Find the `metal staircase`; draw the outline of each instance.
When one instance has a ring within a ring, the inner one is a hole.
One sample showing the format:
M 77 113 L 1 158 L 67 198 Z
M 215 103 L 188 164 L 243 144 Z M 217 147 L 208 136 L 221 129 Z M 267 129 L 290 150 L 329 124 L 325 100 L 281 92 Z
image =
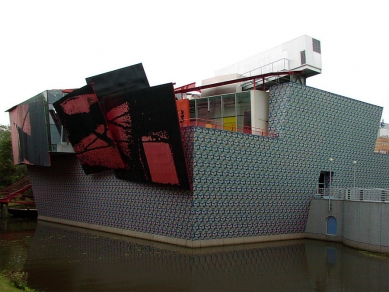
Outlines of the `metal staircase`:
M 11 185 L 0 190 L 0 203 L 5 204 L 3 203 L 8 203 L 14 198 L 17 196 L 22 194 L 28 190 L 31 189 L 31 184 L 29 178 L 30 177 L 26 177 L 21 180 Z
M 35 202 L 32 193 L 25 193 L 31 189 L 31 184 L 29 178 L 30 177 L 26 177 L 16 183 L 4 188 L 0 192 L 0 202 L 2 213 L 2 218 L 7 216 L 9 204 L 11 204 L 14 206 L 22 206 L 27 205 L 32 208 L 35 208 Z

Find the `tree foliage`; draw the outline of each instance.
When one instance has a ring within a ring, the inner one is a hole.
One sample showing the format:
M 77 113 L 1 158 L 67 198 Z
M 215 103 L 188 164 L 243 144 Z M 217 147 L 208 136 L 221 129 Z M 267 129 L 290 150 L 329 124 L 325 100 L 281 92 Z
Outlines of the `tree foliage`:
M 4 125 L 0 125 L 0 189 L 9 185 L 10 185 L 27 176 L 28 174 L 26 165 L 19 165 L 15 166 L 13 162 L 12 147 L 10 126 Z

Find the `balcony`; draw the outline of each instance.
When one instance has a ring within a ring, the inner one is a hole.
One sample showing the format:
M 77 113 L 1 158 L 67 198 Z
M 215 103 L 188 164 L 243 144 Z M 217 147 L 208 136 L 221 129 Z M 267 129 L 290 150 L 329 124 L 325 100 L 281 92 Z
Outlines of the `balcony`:
M 389 202 L 389 189 L 371 188 L 341 188 L 335 187 L 337 188 L 319 188 L 314 198 L 318 198 L 336 200 L 362 201 L 373 202 Z

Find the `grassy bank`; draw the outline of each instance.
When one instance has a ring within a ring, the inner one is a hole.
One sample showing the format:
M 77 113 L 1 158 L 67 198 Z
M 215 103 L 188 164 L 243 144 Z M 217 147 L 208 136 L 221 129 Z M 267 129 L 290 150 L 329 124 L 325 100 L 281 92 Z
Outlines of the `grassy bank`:
M 0 291 L 5 292 L 19 292 L 23 290 L 18 289 L 12 285 L 10 281 L 3 275 L 0 274 Z
M 38 292 L 37 290 L 31 289 L 27 286 L 27 283 L 28 273 L 19 271 L 15 271 L 11 272 L 2 271 L 0 274 L 0 291 L 3 292 L 18 292 L 22 291 L 29 292 Z

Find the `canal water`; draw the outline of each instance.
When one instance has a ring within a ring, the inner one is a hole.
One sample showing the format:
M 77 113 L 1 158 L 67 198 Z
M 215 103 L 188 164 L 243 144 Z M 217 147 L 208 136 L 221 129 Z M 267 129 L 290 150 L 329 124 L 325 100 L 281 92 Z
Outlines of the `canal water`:
M 310 240 L 300 240 L 200 249 L 190 249 L 66 226 L 28 219 L 0 219 L 0 270 L 23 270 L 29 273 L 28 286 L 43 291 L 272 291 L 389 291 L 389 256 L 361 251 L 333 243 Z

